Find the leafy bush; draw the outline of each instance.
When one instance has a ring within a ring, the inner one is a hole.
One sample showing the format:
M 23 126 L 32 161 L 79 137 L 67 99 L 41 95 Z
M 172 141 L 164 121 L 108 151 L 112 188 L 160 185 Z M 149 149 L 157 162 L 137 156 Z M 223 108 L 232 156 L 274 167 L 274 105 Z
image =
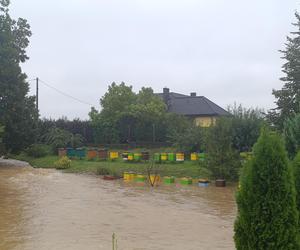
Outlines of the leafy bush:
M 235 234 L 234 238 L 237 250 L 281 250 L 286 250 L 299 249 L 299 244 L 297 240 L 298 214 L 296 206 L 296 202 L 295 185 L 294 181 L 282 140 L 278 135 L 264 129 L 253 149 L 253 158 L 245 165 L 240 181 L 240 188 L 237 195 L 238 215 L 234 226 Z
M 233 149 L 232 144 L 231 126 L 231 122 L 230 118 L 219 118 L 216 122 L 215 126 L 210 127 L 207 134 L 206 139 L 206 150 L 207 156 L 205 159 L 205 163 L 207 167 L 211 172 L 214 178 L 226 179 L 231 180 L 237 180 L 239 171 L 241 165 L 239 153 Z
M 34 144 L 32 145 L 25 150 L 26 154 L 29 156 L 36 158 L 38 158 L 46 156 L 49 152 L 49 147 L 46 145 L 38 144 Z
M 182 151 L 191 153 L 192 152 L 198 152 L 203 150 L 204 146 L 204 136 L 205 128 L 202 128 L 193 124 L 189 124 L 189 126 L 179 132 L 175 130 L 169 134 L 169 140 L 173 145 L 173 146 Z
M 98 175 L 109 175 L 110 173 L 109 169 L 106 167 L 101 166 L 97 168 L 96 173 Z
M 52 146 L 53 152 L 57 152 L 58 147 L 59 148 L 64 148 L 69 146 L 75 148 L 82 146 L 83 142 L 83 137 L 79 134 L 75 134 L 75 135 L 65 130 L 58 128 L 52 128 L 45 134 L 44 139 L 47 144 Z
M 66 156 L 64 156 L 54 163 L 54 165 L 56 168 L 57 169 L 66 169 L 71 167 L 71 160 Z

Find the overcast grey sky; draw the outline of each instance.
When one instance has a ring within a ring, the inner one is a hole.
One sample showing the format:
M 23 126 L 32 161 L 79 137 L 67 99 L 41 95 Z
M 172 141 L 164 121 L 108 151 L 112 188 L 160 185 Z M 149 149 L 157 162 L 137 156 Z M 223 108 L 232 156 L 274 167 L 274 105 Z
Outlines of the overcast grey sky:
M 99 99 L 106 91 L 109 84 L 114 81 L 118 83 L 122 81 L 133 86 L 136 92 L 143 86 L 149 86 L 159 93 L 164 86 L 169 87 L 171 91 L 187 94 L 195 91 L 199 95 L 203 95 L 225 108 L 228 104 L 241 103 L 246 106 L 258 107 L 267 109 L 273 107 L 274 98 L 271 94 L 273 88 L 281 88 L 282 84 L 279 80 L 283 61 L 278 50 L 283 49 L 287 34 L 294 29 L 291 23 L 295 20 L 294 11 L 299 9 L 299 1 L 293 0 L 163 0 L 16 0 L 11 0 L 11 16 L 26 18 L 30 24 L 33 34 L 28 52 L 30 58 L 22 67 L 30 79 L 38 76 L 47 83 L 69 94 L 94 105 L 99 109 Z M 42 116 L 56 118 L 65 115 L 69 118 L 87 118 L 90 107 L 63 96 L 42 84 L 40 84 L 40 111 Z M 31 93 L 34 94 L 35 84 L 31 82 Z

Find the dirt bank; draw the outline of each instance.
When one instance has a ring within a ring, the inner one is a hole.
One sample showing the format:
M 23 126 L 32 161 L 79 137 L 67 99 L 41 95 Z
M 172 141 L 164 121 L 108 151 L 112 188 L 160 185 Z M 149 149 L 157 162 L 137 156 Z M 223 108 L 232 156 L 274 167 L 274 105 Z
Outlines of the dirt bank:
M 31 165 L 28 162 L 22 161 L 11 159 L 6 159 L 0 158 L 0 167 L 28 167 Z

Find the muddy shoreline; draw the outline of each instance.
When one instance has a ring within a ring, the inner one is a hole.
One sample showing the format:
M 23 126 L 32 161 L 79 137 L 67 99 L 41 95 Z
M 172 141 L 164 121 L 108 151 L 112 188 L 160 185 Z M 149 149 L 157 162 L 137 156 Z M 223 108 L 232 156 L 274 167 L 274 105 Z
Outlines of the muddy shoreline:
M 28 162 L 17 160 L 12 159 L 8 159 L 0 158 L 0 167 L 31 167 L 31 166 Z

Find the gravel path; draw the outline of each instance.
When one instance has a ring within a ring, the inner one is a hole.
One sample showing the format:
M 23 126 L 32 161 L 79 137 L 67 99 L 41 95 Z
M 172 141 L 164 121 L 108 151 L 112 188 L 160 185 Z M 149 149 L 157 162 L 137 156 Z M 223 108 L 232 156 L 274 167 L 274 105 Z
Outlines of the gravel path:
M 22 161 L 10 159 L 6 159 L 0 158 L 0 167 L 5 167 L 3 166 L 8 167 L 6 166 L 11 167 L 29 167 L 30 165 L 29 163 Z

